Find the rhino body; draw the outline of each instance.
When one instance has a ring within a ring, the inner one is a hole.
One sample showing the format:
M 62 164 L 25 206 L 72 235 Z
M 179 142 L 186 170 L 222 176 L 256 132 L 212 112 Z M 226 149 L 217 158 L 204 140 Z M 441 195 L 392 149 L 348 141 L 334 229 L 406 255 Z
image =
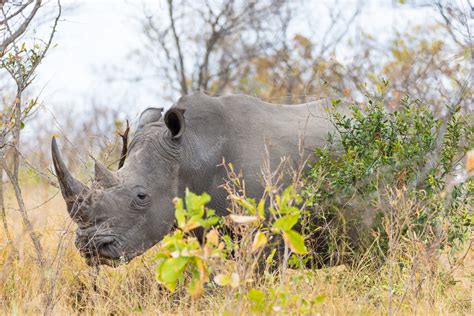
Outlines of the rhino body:
M 54 164 L 69 214 L 78 225 L 76 245 L 88 262 L 113 265 L 119 262 L 127 262 L 159 242 L 174 226 L 174 212 L 172 201 L 175 196 L 183 197 L 186 188 L 196 193 L 208 192 L 212 197 L 210 205 L 220 215 L 226 215 L 228 205 L 227 194 L 221 186 L 226 178 L 226 172 L 222 164 L 223 159 L 234 166 L 235 170 L 243 174 L 247 196 L 259 199 L 263 193 L 261 170 L 264 161 L 269 161 L 271 170 L 276 168 L 284 156 L 296 164 L 301 162 L 301 145 L 305 146 L 303 158 L 310 157 L 316 147 L 326 145 L 328 134 L 333 128 L 322 102 L 293 105 L 278 105 L 266 103 L 252 97 L 240 95 L 213 97 L 202 94 L 181 97 L 162 117 L 160 109 L 150 108 L 143 112 L 123 167 L 116 172 L 109 171 L 97 161 L 95 168 L 96 185 L 89 188 L 72 177 L 61 158 L 54 138 L 52 148 Z

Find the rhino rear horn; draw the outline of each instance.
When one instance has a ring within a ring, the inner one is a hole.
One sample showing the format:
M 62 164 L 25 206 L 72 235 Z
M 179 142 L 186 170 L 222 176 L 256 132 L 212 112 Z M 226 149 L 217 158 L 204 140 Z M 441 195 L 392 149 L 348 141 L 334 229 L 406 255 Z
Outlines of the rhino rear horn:
M 99 161 L 95 161 L 95 180 L 101 185 L 105 188 L 109 188 L 115 186 L 119 184 L 119 181 L 117 177 L 110 171 L 100 162 Z
M 68 211 L 70 215 L 73 219 L 77 219 L 82 217 L 80 213 L 81 211 L 77 203 L 79 196 L 87 194 L 91 191 L 88 187 L 77 180 L 73 177 L 67 168 L 60 154 L 55 137 L 52 137 L 52 154 L 53 164 L 63 197 L 66 202 Z

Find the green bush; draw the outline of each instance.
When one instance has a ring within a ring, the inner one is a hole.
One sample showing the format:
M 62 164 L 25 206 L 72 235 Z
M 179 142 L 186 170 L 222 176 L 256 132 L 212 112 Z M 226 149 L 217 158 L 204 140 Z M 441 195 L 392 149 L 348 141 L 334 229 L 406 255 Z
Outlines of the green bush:
M 340 251 L 341 245 L 351 244 L 350 251 L 353 255 L 354 246 L 373 245 L 374 238 L 378 238 L 378 249 L 385 256 L 388 245 L 386 227 L 382 227 L 391 211 L 390 202 L 396 192 L 402 191 L 415 205 L 406 211 L 407 220 L 400 224 L 399 229 L 402 235 L 415 234 L 417 239 L 427 243 L 442 240 L 442 245 L 453 247 L 467 239 L 472 223 L 469 206 L 472 202 L 473 179 L 464 179 L 455 173 L 462 173 L 460 162 L 468 149 L 473 147 L 473 130 L 472 117 L 460 113 L 459 108 L 448 108 L 447 122 L 435 117 L 429 109 L 418 101 L 405 97 L 395 111 L 387 111 L 383 103 L 371 100 L 364 106 L 351 106 L 349 116 L 333 111 L 331 116 L 337 132 L 331 136 L 328 147 L 316 149 L 315 154 L 321 158 L 312 164 L 306 180 L 305 195 L 309 204 L 313 207 L 309 230 L 321 229 L 321 225 L 338 232 L 331 234 L 322 234 L 329 255 L 324 259 L 340 259 L 340 253 L 335 255 L 333 251 Z M 364 227 L 359 223 L 367 221 L 367 216 L 372 216 L 371 227 Z M 333 101 L 334 109 L 340 101 Z M 328 240 L 328 235 L 339 237 Z M 357 231 L 355 238 L 351 231 Z
M 230 214 L 227 218 L 215 216 L 215 211 L 206 207 L 212 198 L 206 193 L 198 196 L 187 189 L 184 200 L 177 197 L 174 201 L 177 228 L 173 233 L 164 237 L 159 250 L 152 260 L 156 263 L 156 280 L 173 293 L 180 284 L 185 284 L 188 292 L 194 299 L 203 295 L 205 285 L 211 282 L 210 275 L 215 274 L 214 281 L 218 286 L 225 287 L 238 288 L 247 283 L 251 283 L 260 264 L 262 255 L 268 253 L 263 251 L 267 246 L 270 240 L 277 239 L 281 240 L 284 247 L 282 269 L 283 275 L 290 255 L 305 255 L 307 251 L 304 238 L 295 228 L 299 223 L 301 212 L 295 205 L 301 203 L 301 198 L 292 186 L 288 186 L 282 193 L 272 196 L 272 206 L 265 210 L 265 196 L 257 203 L 253 200 L 243 196 L 231 195 L 231 202 L 240 209 L 238 214 Z M 267 265 L 271 265 L 275 250 L 266 258 Z M 272 218 L 266 218 L 264 213 L 269 213 Z M 229 263 L 236 266 L 229 270 Z M 225 234 L 226 231 L 233 231 L 233 234 Z M 278 245 L 268 245 L 277 249 Z M 195 232 L 201 228 L 204 232 Z M 222 228 L 217 231 L 216 226 Z

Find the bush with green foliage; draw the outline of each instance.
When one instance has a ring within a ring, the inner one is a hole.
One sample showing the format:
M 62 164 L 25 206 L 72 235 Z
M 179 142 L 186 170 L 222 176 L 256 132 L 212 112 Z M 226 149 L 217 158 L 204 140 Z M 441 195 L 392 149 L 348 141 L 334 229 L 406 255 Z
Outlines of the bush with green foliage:
M 305 196 L 313 208 L 317 225 L 324 224 L 337 232 L 338 239 L 320 241 L 330 244 L 327 251 L 341 250 L 340 244 L 349 245 L 354 239 L 349 232 L 354 229 L 364 231 L 363 236 L 370 236 L 365 245 L 371 245 L 376 236 L 380 252 L 385 255 L 388 247 L 387 235 L 383 223 L 390 214 L 390 199 L 396 190 L 401 190 L 417 205 L 416 210 L 407 210 L 409 218 L 399 228 L 404 235 L 415 234 L 417 239 L 427 243 L 440 242 L 442 246 L 454 247 L 468 238 L 472 225 L 472 213 L 473 179 L 462 179 L 460 162 L 468 150 L 473 147 L 474 126 L 471 116 L 460 113 L 460 108 L 447 108 L 447 121 L 435 117 L 429 109 L 418 101 L 405 97 L 397 109 L 389 112 L 383 103 L 371 100 L 364 106 L 356 105 L 351 106 L 349 116 L 335 110 L 331 116 L 337 131 L 331 138 L 328 147 L 316 149 L 315 155 L 322 157 L 311 166 L 305 188 Z M 366 216 L 373 216 L 372 227 L 361 227 L 360 222 L 367 221 Z M 359 246 L 364 243 L 358 231 L 356 239 Z M 340 101 L 333 101 L 333 107 L 337 107 Z M 329 254 L 330 259 L 341 255 Z M 319 228 L 310 226 L 310 231 Z M 353 255 L 354 247 L 349 252 Z
M 223 287 L 239 288 L 250 282 L 251 283 L 260 264 L 260 259 L 264 253 L 269 255 L 266 261 L 270 266 L 276 251 L 262 251 L 267 245 L 276 249 L 279 245 L 278 241 L 270 245 L 269 241 L 281 240 L 284 247 L 282 256 L 285 267 L 291 254 L 304 255 L 307 251 L 303 237 L 295 228 L 298 224 L 302 211 L 294 205 L 301 203 L 301 198 L 291 185 L 280 194 L 276 194 L 270 206 L 265 210 L 265 197 L 256 204 L 255 200 L 232 194 L 232 201 L 236 206 L 240 206 L 240 214 L 229 214 L 226 226 L 228 231 L 234 231 L 228 235 L 223 227 L 226 219 L 215 215 L 215 211 L 206 207 L 212 198 L 206 193 L 198 196 L 187 189 L 184 200 L 175 198 L 175 215 L 177 222 L 177 228 L 174 232 L 163 239 L 160 249 L 153 259 L 156 264 L 156 279 L 169 290 L 173 292 L 177 289 L 178 283 L 185 284 L 189 294 L 195 298 L 200 297 L 204 291 L 204 286 L 210 282 L 209 275 L 214 274 L 214 282 Z M 234 267 L 228 268 L 228 262 L 235 262 Z M 239 261 L 236 257 L 243 257 L 244 261 Z M 266 218 L 265 213 L 270 215 L 270 219 Z

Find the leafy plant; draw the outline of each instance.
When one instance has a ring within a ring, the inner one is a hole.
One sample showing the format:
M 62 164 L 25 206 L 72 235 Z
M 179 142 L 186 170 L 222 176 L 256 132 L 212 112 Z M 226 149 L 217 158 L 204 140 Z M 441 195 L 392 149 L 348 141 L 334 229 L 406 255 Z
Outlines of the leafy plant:
M 457 243 L 466 240 L 469 229 L 469 212 L 466 204 L 472 194 L 472 180 L 453 182 L 456 171 L 461 169 L 459 163 L 469 148 L 473 147 L 473 130 L 472 117 L 461 113 L 457 107 L 447 109 L 448 114 L 446 123 L 442 118 L 436 118 L 429 109 L 418 101 L 405 97 L 398 108 L 390 112 L 386 110 L 386 106 L 380 101 L 369 100 L 365 106 L 354 105 L 350 107 L 350 114 L 346 115 L 336 111 L 330 114 L 337 131 L 335 135 L 331 135 L 329 147 L 316 149 L 315 155 L 322 157 L 312 165 L 308 175 L 305 196 L 317 211 L 319 218 L 332 223 L 343 243 L 350 239 L 347 232 L 350 228 L 341 229 L 341 226 L 357 225 L 352 218 L 367 216 L 367 210 L 372 209 L 374 214 L 373 233 L 367 235 L 378 238 L 379 245 L 384 253 L 387 248 L 387 230 L 381 226 L 384 218 L 389 214 L 388 200 L 393 190 L 402 190 L 419 205 L 416 212 L 411 212 L 409 218 L 401 229 L 404 235 L 413 233 L 424 242 L 430 242 L 441 237 L 439 228 L 444 227 L 447 236 L 446 245 L 452 247 Z M 332 105 L 336 106 L 340 103 L 335 101 Z
M 196 298 L 202 296 L 204 289 L 204 284 L 209 281 L 209 275 L 212 270 L 210 266 L 210 261 L 214 258 L 220 258 L 225 255 L 223 251 L 224 244 L 219 242 L 219 237 L 216 230 L 207 231 L 211 226 L 217 223 L 219 219 L 215 214 L 214 210 L 204 207 L 210 200 L 210 196 L 205 193 L 201 195 L 197 195 L 187 190 L 185 198 L 186 208 L 184 206 L 183 200 L 179 198 L 175 198 L 175 216 L 177 220 L 178 228 L 170 235 L 166 236 L 163 240 L 160 250 L 156 255 L 153 260 L 157 262 L 156 273 L 157 280 L 165 286 L 169 291 L 175 291 L 179 282 L 183 282 L 186 276 L 189 275 L 189 280 L 187 288 L 192 297 Z M 205 243 L 201 244 L 195 236 L 189 233 L 197 228 L 203 228 L 205 231 Z
M 292 313 L 296 311 L 300 314 L 310 314 L 315 311 L 315 307 L 323 303 L 325 299 L 325 295 L 318 295 L 311 298 L 306 297 L 303 295 L 298 294 L 285 287 L 278 287 L 274 288 L 268 288 L 260 290 L 253 288 L 246 294 L 246 297 L 250 303 L 250 307 L 253 312 L 268 314 L 272 314 L 276 312 L 288 313 Z
M 246 239 L 250 241 L 251 247 L 245 248 L 247 257 L 253 258 L 251 264 L 243 269 L 226 270 L 226 260 L 231 254 L 243 248 L 239 245 L 242 240 L 234 240 L 228 235 L 221 235 L 214 227 L 221 219 L 215 215 L 215 211 L 206 207 L 212 198 L 206 193 L 198 196 L 187 189 L 184 200 L 176 198 L 174 202 L 177 228 L 174 232 L 163 239 L 160 249 L 153 259 L 157 264 L 156 269 L 156 279 L 169 290 L 174 292 L 180 283 L 187 283 L 187 289 L 193 298 L 199 298 L 203 293 L 205 284 L 210 281 L 210 274 L 219 270 L 213 279 L 216 284 L 223 287 L 237 288 L 243 283 L 252 282 L 250 270 L 255 269 L 269 239 L 280 236 L 285 246 L 284 261 L 285 266 L 291 252 L 295 254 L 307 254 L 303 236 L 296 229 L 302 211 L 294 205 L 302 202 L 300 198 L 291 185 L 279 195 L 275 195 L 275 203 L 267 209 L 271 219 L 266 226 L 267 219 L 265 215 L 265 197 L 257 203 L 251 199 L 234 196 L 234 201 L 248 212 L 240 215 L 234 214 L 229 215 L 230 225 L 247 226 L 251 225 L 253 229 L 247 231 Z M 195 235 L 203 235 L 200 242 Z M 203 232 L 195 231 L 202 228 Z

